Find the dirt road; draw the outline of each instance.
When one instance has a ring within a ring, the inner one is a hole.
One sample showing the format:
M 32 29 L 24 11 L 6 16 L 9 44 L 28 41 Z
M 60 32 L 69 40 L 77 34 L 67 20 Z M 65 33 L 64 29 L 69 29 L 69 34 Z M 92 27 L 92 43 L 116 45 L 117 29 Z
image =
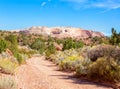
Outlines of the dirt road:
M 108 87 L 107 87 L 92 83 L 80 80 L 79 81 L 75 78 L 71 76 L 73 75 L 69 73 L 65 73 L 57 70 L 57 67 L 52 63 L 46 60 L 45 59 L 42 55 L 41 57 L 32 57 L 31 59 L 27 60 L 27 64 L 23 65 L 19 67 L 18 67 L 16 75 L 16 81 L 17 79 L 19 89 L 113 89 Z

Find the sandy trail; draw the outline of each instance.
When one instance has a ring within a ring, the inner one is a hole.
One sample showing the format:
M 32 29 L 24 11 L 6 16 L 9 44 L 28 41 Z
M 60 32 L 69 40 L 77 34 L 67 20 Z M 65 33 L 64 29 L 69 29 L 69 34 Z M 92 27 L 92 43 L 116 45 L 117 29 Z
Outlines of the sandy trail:
M 32 57 L 31 59 L 27 60 L 27 64 L 23 65 L 19 67 L 18 68 L 16 75 L 16 81 L 17 79 L 19 89 L 111 89 L 113 88 L 103 86 L 96 84 L 80 80 L 79 81 L 75 78 L 72 77 L 72 74 L 59 71 L 57 71 L 57 67 L 52 63 L 46 60 L 43 59 L 46 59 L 42 56 L 40 57 Z

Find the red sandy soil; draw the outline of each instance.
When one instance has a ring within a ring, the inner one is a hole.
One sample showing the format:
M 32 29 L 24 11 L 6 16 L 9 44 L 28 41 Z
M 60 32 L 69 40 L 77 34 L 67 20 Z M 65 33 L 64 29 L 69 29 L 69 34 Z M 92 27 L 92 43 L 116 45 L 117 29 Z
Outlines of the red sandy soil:
M 42 56 L 37 57 L 37 56 L 35 57 L 30 58 L 32 59 L 27 60 L 27 63 L 18 67 L 17 71 L 15 77 L 16 75 L 16 78 L 18 85 L 19 88 L 17 89 L 112 89 L 112 88 L 98 84 L 85 81 L 81 80 L 79 80 L 75 78 L 71 75 L 73 75 L 72 73 L 68 73 L 59 71 L 58 70 L 57 66 L 51 62 L 50 62 L 44 59 L 46 58 Z

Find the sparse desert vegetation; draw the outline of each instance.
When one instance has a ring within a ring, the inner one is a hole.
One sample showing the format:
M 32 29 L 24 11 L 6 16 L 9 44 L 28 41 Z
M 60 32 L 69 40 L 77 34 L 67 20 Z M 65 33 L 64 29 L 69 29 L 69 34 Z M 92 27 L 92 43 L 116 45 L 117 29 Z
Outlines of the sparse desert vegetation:
M 120 0 L 0 0 L 0 89 L 120 89 Z
M 44 55 L 47 60 L 51 61 L 55 64 L 57 65 L 59 70 L 69 72 L 74 72 L 75 77 L 83 78 L 94 81 L 99 81 L 104 83 L 108 83 L 116 85 L 116 84 L 120 83 L 120 43 L 119 39 L 120 37 L 120 33 L 117 33 L 113 27 L 112 29 L 112 33 L 111 37 L 95 37 L 82 39 L 64 38 L 60 39 L 49 36 L 45 36 L 33 34 L 27 34 L 15 32 L 16 33 L 1 31 L 0 34 L 0 73 L 7 74 L 14 76 L 15 71 L 17 67 L 23 64 L 25 64 L 27 59 L 31 57 L 35 54 L 39 54 Z M 14 87 L 14 81 L 10 79 L 6 79 L 7 83 L 10 82 L 9 84 L 13 84 L 11 85 L 6 85 L 3 83 L 5 79 L 0 80 L 0 89 L 17 89 L 15 88 Z M 7 86 L 11 88 L 4 88 L 2 87 Z M 85 42 L 89 41 L 87 44 Z M 117 87 L 119 86 L 118 84 Z

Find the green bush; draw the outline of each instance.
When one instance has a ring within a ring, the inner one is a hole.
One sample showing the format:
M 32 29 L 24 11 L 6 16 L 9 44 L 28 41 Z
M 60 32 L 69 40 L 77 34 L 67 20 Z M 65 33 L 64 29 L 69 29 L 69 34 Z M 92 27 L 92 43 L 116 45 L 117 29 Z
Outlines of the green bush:
M 72 49 L 72 48 L 76 49 L 80 48 L 84 46 L 84 43 L 81 41 L 74 40 L 71 38 L 65 38 L 67 39 L 63 39 L 63 41 L 61 41 L 63 45 L 63 50 L 65 50 Z
M 7 38 L 4 38 L 9 42 L 9 46 L 8 49 L 9 47 L 15 57 L 17 56 L 18 52 L 18 47 L 17 36 L 12 34 L 9 35 L 5 37 Z
M 54 43 L 50 43 L 46 49 L 45 53 L 48 58 L 50 55 L 55 53 L 56 51 L 56 49 L 54 45 L 52 44 Z
M 17 44 L 17 36 L 12 34 L 9 35 L 5 37 L 6 40 L 11 42 L 13 44 Z
M 18 63 L 21 64 L 25 63 L 25 58 L 24 60 L 22 56 L 19 52 L 16 56 Z
M 37 39 L 29 46 L 33 49 L 38 50 L 40 54 L 43 54 L 45 50 L 46 47 L 45 42 L 44 43 L 41 39 Z
M 7 47 L 7 42 L 4 40 L 0 39 L 0 54 L 1 52 L 2 54 L 3 50 L 4 52 Z

